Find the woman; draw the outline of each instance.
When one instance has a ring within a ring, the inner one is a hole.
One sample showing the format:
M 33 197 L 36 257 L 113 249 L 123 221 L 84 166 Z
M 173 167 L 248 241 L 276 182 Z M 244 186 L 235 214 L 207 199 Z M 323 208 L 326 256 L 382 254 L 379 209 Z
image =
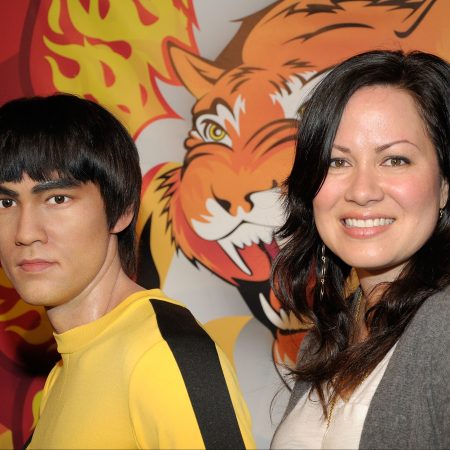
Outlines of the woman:
M 279 233 L 286 242 L 274 266 L 274 288 L 285 306 L 301 318 L 312 321 L 312 329 L 303 342 L 295 374 L 296 383 L 284 418 L 273 439 L 272 448 L 450 448 L 450 363 L 448 353 L 450 346 L 450 214 L 448 199 L 450 172 L 450 66 L 434 54 L 373 51 L 353 57 L 334 68 L 318 86 L 304 110 L 299 131 L 296 156 L 292 172 L 286 183 L 286 222 Z M 352 267 L 358 276 L 359 287 L 350 295 L 348 287 Z

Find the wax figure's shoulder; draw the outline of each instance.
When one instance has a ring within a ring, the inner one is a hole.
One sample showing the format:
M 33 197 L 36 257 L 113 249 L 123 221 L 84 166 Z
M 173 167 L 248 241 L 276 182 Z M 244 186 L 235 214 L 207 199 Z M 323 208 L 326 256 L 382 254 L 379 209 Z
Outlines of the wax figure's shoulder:
M 148 374 L 152 374 L 152 387 L 160 394 L 166 391 L 168 377 L 179 380 L 182 389 L 191 384 L 202 386 L 206 393 L 206 387 L 215 383 L 218 390 L 223 388 L 229 390 L 233 401 L 239 402 L 238 409 L 246 409 L 239 391 L 239 386 L 234 368 L 224 352 L 209 335 L 188 309 L 180 302 L 166 297 L 162 291 L 156 289 L 136 294 L 134 298 L 126 300 L 131 305 L 126 308 L 131 310 L 124 326 L 128 330 L 123 340 L 128 344 L 121 345 L 124 364 L 130 371 L 130 387 L 139 390 L 142 383 L 148 384 Z M 175 380 L 171 387 L 174 392 L 176 384 Z M 199 383 L 200 378 L 204 381 Z
M 179 316 L 191 315 L 189 311 L 182 303 L 168 297 L 159 289 L 153 289 L 140 291 L 131 295 L 116 307 L 115 316 L 115 321 L 112 325 L 114 329 L 114 337 L 120 337 L 122 343 L 128 343 L 120 346 L 131 355 L 135 351 L 143 351 L 156 345 L 165 339 L 161 332 L 164 328 L 166 320 L 173 321 L 180 321 Z
M 119 305 L 122 309 L 119 320 L 124 331 L 124 339 L 143 349 L 149 349 L 162 343 L 167 344 L 171 347 L 183 345 L 187 347 L 193 347 L 200 342 L 206 342 L 213 343 L 213 341 L 184 304 L 168 297 L 159 288 L 135 293 L 124 301 L 123 305 Z M 132 346 L 127 348 L 131 350 Z
M 148 371 L 158 368 L 160 372 L 166 368 L 173 371 L 173 363 L 176 363 L 177 370 L 183 367 L 195 372 L 197 367 L 214 371 L 213 365 L 219 362 L 221 371 L 225 373 L 226 378 L 234 375 L 234 370 L 223 351 L 210 336 L 189 310 L 181 302 L 168 298 L 159 288 L 136 294 L 133 300 L 127 299 L 131 309 L 127 318 L 125 327 L 131 327 L 126 340 L 130 341 L 127 351 L 137 365 L 147 367 Z
M 129 379 L 129 396 L 130 414 L 134 427 L 137 442 L 145 448 L 157 440 L 163 447 L 178 448 L 179 443 L 185 447 L 204 448 L 199 442 L 217 442 L 220 448 L 228 442 L 232 442 L 236 448 L 255 448 L 251 430 L 251 420 L 248 409 L 242 396 L 234 369 L 223 351 L 196 320 L 189 310 L 180 302 L 168 298 L 160 291 L 154 290 L 147 293 L 151 311 L 149 317 L 154 331 L 152 341 L 141 354 L 135 361 Z M 167 433 L 163 430 L 167 430 L 176 422 L 177 432 Z M 149 432 L 150 424 L 158 432 L 154 435 Z

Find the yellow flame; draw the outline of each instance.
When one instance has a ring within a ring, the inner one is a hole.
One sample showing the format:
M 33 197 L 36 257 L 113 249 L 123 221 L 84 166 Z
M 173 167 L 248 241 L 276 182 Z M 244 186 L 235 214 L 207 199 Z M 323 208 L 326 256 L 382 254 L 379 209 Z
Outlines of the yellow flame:
M 50 6 L 48 16 L 49 25 L 54 32 L 58 34 L 63 34 L 63 30 L 60 26 L 59 20 L 61 9 L 61 5 L 60 1 L 53 1 Z
M 12 449 L 15 447 L 13 446 L 12 431 L 8 429 L 7 429 L 0 424 L 0 449 Z
M 154 89 L 149 68 L 163 78 L 169 78 L 170 74 L 164 56 L 164 48 L 167 38 L 174 39 L 191 47 L 191 37 L 192 21 L 184 12 L 188 7 L 189 2 L 185 1 L 185 9 L 176 7 L 172 1 L 156 2 L 149 0 L 140 0 L 140 4 L 151 14 L 159 19 L 148 25 L 141 22 L 134 2 L 130 0 L 111 0 L 109 12 L 103 19 L 99 12 L 99 0 L 90 0 L 88 12 L 78 1 L 67 1 L 68 14 L 74 27 L 85 37 L 100 39 L 105 42 L 125 41 L 131 46 L 131 54 L 128 59 L 112 50 L 108 45 L 99 44 L 91 45 L 85 38 L 81 45 L 77 43 L 59 44 L 44 36 L 45 45 L 54 53 L 78 63 L 80 67 L 79 73 L 73 78 L 66 77 L 59 68 L 57 59 L 47 54 L 46 58 L 51 67 L 54 84 L 59 91 L 71 92 L 82 96 L 90 94 L 107 107 L 127 125 L 133 135 L 145 122 L 167 112 Z M 53 32 L 63 35 L 64 31 L 61 27 L 61 0 L 53 0 L 48 13 L 48 23 Z M 108 65 L 115 77 L 115 81 L 109 88 L 104 81 L 102 63 Z M 147 99 L 142 101 L 142 90 L 146 91 Z M 125 105 L 130 112 L 126 112 L 118 105 Z
M 12 332 L 18 335 L 28 343 L 32 345 L 38 345 L 46 343 L 52 336 L 52 328 L 47 318 L 44 308 L 30 305 L 19 299 L 12 301 L 5 298 L 0 298 L 0 306 L 11 304 L 10 308 L 5 312 L 0 315 L 0 322 L 7 323 L 24 316 L 25 315 L 32 311 L 36 312 L 39 316 L 32 328 L 24 328 L 15 324 L 7 325 L 5 328 L 6 331 Z M 2 270 L 0 268 L 0 286 L 11 287 L 11 284 Z
M 3 270 L 0 267 L 0 286 L 5 286 L 3 287 L 11 288 L 12 290 L 12 285 L 8 278 L 6 276 Z

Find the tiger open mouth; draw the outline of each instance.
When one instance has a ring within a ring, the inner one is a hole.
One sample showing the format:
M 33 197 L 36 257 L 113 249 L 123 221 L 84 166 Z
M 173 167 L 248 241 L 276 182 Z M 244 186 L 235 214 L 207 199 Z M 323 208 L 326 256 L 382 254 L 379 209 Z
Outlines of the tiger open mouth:
M 256 224 L 245 222 L 238 227 L 234 229 L 232 233 L 217 241 L 221 247 L 238 268 L 247 275 L 254 275 L 257 270 L 258 260 L 261 262 L 261 258 L 269 258 L 271 262 L 278 253 L 279 249 L 273 235 L 274 230 L 272 226 Z

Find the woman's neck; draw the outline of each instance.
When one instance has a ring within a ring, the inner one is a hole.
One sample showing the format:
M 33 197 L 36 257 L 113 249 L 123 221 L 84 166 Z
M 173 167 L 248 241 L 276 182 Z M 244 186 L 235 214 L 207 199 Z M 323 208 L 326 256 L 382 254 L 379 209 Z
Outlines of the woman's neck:
M 365 307 L 364 312 L 369 308 L 375 305 L 381 298 L 386 288 L 387 284 L 398 278 L 406 263 L 401 264 L 387 269 L 355 269 L 359 280 L 359 283 L 363 293 L 363 297 Z

